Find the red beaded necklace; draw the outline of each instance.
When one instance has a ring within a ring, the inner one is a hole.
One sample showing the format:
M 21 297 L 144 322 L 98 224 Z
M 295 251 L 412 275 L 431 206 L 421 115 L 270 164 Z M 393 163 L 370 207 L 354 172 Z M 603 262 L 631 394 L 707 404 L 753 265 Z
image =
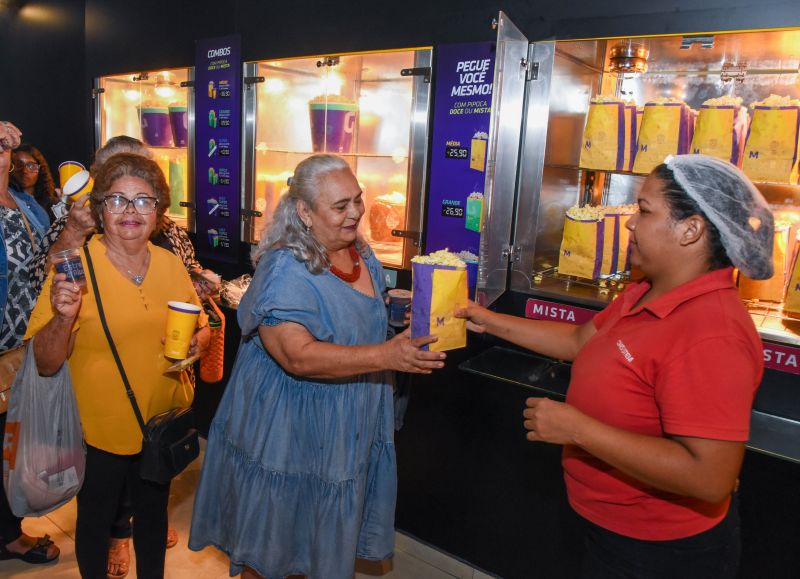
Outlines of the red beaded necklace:
M 356 249 L 355 244 L 351 244 L 348 248 L 349 250 L 349 254 L 353 262 L 353 269 L 351 273 L 347 274 L 342 271 L 332 264 L 331 263 L 330 271 L 339 278 L 347 283 L 353 283 L 359 279 L 361 270 L 359 255 Z

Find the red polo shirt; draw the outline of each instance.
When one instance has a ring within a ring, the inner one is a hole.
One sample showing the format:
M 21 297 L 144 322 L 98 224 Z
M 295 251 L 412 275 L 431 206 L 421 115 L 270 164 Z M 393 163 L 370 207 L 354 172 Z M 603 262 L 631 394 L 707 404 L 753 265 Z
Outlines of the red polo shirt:
M 619 298 L 592 320 L 598 332 L 586 343 L 574 361 L 567 402 L 604 423 L 633 432 L 660 437 L 674 435 L 733 441 L 747 441 L 752 403 L 763 372 L 763 356 L 760 338 L 732 283 L 731 267 L 706 274 L 634 309 L 634 305 L 650 289 L 647 282 L 630 285 Z M 668 540 L 691 536 L 713 527 L 727 512 L 729 499 L 717 505 L 660 491 L 630 477 L 575 446 L 564 447 L 563 464 L 570 503 L 581 516 L 618 534 L 645 540 Z

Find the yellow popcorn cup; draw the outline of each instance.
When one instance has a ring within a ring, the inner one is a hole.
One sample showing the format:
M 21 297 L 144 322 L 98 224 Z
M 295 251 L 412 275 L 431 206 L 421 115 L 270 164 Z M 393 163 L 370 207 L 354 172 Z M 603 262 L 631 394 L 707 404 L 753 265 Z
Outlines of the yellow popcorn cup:
M 74 175 L 79 172 L 85 170 L 85 166 L 78 162 L 74 161 L 65 161 L 60 164 L 58 168 L 59 180 L 62 188 L 66 185 L 67 181 Z
M 63 186 L 62 193 L 66 196 L 68 203 L 75 204 L 82 202 L 83 206 L 87 205 L 90 201 L 88 194 L 92 191 L 94 182 L 88 171 L 81 170 L 71 176 Z
M 201 308 L 193 304 L 176 301 L 169 301 L 166 322 L 164 353 L 165 357 L 179 360 L 187 357 L 192 337 L 194 333 Z

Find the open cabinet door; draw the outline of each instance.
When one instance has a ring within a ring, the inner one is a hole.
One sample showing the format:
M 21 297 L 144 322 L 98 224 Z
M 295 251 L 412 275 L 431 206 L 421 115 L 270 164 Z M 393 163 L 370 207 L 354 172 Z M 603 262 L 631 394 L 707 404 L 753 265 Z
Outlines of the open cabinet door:
M 477 288 L 477 300 L 484 305 L 490 305 L 506 291 L 509 263 L 511 254 L 510 244 L 522 122 L 524 90 L 528 65 L 528 40 L 504 13 L 500 12 L 497 21 L 497 42 L 494 74 L 491 119 L 487 151 L 484 193 L 484 217 L 480 245 L 480 258 Z

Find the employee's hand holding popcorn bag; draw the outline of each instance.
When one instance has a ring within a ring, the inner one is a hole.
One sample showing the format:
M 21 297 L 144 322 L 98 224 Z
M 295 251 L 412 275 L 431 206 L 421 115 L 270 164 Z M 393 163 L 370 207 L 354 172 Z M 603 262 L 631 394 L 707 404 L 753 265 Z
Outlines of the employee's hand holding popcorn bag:
M 441 351 L 459 348 L 466 346 L 466 321 L 455 316 L 455 311 L 468 303 L 468 287 L 466 263 L 455 255 L 445 249 L 423 256 L 412 257 L 413 291 L 411 310 L 411 339 L 432 335 L 436 336 L 438 340 L 424 347 L 432 351 Z

